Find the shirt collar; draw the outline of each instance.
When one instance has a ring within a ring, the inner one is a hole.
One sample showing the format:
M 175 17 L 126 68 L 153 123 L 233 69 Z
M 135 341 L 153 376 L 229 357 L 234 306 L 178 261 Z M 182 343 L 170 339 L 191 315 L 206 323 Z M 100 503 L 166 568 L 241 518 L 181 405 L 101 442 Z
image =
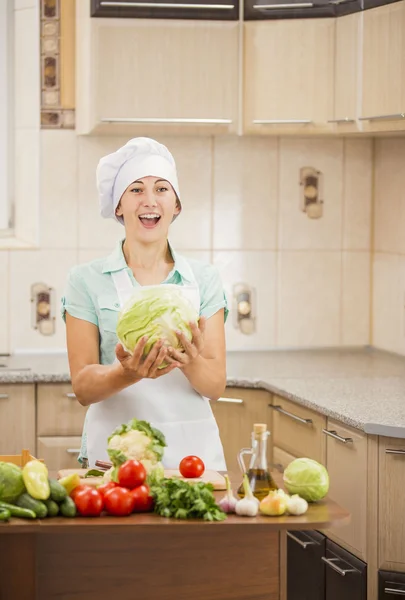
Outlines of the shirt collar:
M 124 240 L 119 240 L 113 252 L 105 259 L 103 267 L 103 273 L 109 273 L 121 270 L 128 267 L 123 253 L 122 246 Z M 186 258 L 176 252 L 169 241 L 169 247 L 174 263 L 173 269 L 169 275 L 170 278 L 176 270 L 184 282 L 193 283 L 194 277 L 192 270 Z

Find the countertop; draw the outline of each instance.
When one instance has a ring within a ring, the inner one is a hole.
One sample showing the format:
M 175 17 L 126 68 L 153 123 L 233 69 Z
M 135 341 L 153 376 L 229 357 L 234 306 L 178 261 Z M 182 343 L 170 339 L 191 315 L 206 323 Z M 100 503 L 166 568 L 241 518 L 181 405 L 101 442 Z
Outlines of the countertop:
M 292 350 L 253 352 L 227 352 L 227 386 L 265 389 L 368 433 L 393 437 L 405 438 L 405 357 L 367 348 L 351 349 Z M 19 354 L 8 357 L 0 357 L 0 363 L 6 366 L 0 368 L 0 383 L 38 383 L 71 382 L 66 354 L 59 353 L 39 354 Z

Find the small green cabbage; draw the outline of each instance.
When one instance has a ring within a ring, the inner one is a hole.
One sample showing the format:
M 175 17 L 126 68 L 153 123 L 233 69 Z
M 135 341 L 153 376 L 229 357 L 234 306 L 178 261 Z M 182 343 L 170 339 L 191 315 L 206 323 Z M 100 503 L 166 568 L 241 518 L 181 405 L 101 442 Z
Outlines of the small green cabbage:
M 329 489 L 329 476 L 325 467 L 316 461 L 308 458 L 299 458 L 292 461 L 287 467 L 284 472 L 283 478 L 287 491 L 291 494 L 297 494 L 309 502 L 315 502 L 325 497 Z
M 13 463 L 4 462 L 0 462 L 0 501 L 11 503 L 13 502 L 25 491 L 25 487 L 22 475 L 22 469 Z
M 198 313 L 178 285 L 165 285 L 146 288 L 139 287 L 124 306 L 119 316 L 117 326 L 117 335 L 124 348 L 129 352 L 133 352 L 138 341 L 145 335 L 149 338 L 144 350 L 144 357 L 148 354 L 157 341 L 164 340 L 165 345 L 182 350 L 180 342 L 175 332 L 177 330 L 183 332 L 189 341 L 193 338 L 188 322 L 197 322 L 199 317 Z M 160 368 L 168 366 L 164 362 Z

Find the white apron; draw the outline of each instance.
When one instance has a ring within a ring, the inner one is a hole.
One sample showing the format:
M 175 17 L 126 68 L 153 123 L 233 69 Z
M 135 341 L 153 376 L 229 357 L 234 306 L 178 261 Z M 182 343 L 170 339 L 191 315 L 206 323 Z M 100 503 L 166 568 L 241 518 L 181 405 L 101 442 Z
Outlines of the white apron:
M 95 460 L 110 460 L 107 453 L 107 440 L 116 427 L 134 418 L 148 421 L 165 435 L 167 446 L 164 450 L 163 464 L 166 469 L 177 469 L 182 458 L 188 455 L 198 455 L 204 462 L 206 469 L 227 470 L 217 424 L 208 399 L 196 392 L 180 369 L 176 369 L 157 379 L 143 379 L 111 397 L 103 401 L 90 405 L 86 417 L 87 445 L 89 468 L 95 467 Z M 111 272 L 121 306 L 129 298 L 134 289 L 127 270 Z M 187 296 L 199 312 L 200 306 L 200 297 L 197 283 L 194 278 L 193 284 L 189 286 L 182 286 L 182 290 Z

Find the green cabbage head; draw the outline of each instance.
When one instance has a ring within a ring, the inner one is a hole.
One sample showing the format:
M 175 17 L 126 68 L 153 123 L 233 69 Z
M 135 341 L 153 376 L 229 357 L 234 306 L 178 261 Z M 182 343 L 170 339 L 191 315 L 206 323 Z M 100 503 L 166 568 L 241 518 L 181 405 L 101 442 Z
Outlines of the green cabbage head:
M 131 354 L 140 339 L 145 335 L 149 338 L 144 350 L 144 357 L 148 354 L 156 342 L 162 339 L 166 345 L 181 350 L 181 344 L 174 331 L 178 330 L 185 334 L 189 342 L 193 338 L 188 322 L 198 322 L 199 315 L 189 300 L 185 296 L 178 285 L 164 285 L 137 289 L 137 290 L 123 307 L 118 319 L 117 328 L 117 335 L 124 348 Z M 161 368 L 167 365 L 163 363 Z
M 329 489 L 329 476 L 325 467 L 316 461 L 308 458 L 299 458 L 292 461 L 287 467 L 284 472 L 283 478 L 286 489 L 291 494 L 297 494 L 309 502 L 315 502 L 325 497 Z
M 14 464 L 6 462 L 0 462 L 0 501 L 11 503 L 15 501 L 25 490 L 25 486 L 23 480 L 21 468 Z

